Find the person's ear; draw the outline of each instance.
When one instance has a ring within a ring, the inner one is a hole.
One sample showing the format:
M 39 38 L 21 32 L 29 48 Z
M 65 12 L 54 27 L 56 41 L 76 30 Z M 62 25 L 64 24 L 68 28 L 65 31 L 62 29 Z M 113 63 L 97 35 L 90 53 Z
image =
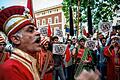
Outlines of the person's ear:
M 21 44 L 20 43 L 20 38 L 21 37 L 17 36 L 12 35 L 10 38 L 10 39 L 12 42 L 13 43 L 17 45 Z

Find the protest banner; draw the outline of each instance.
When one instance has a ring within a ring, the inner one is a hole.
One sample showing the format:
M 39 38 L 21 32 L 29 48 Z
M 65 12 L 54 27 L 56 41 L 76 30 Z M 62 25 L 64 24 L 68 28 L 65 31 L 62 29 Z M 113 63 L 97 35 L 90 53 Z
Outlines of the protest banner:
M 65 54 L 66 46 L 65 44 L 53 44 L 53 54 L 62 55 L 64 55 Z
M 100 29 L 100 31 L 106 33 L 107 31 L 108 33 L 111 27 L 112 27 L 112 23 L 110 22 L 101 22 L 100 25 L 99 31 Z
M 96 45 L 95 41 L 92 40 L 88 40 L 86 43 L 86 47 L 92 50 L 96 47 Z
M 40 30 L 40 34 L 43 36 L 47 36 L 47 27 L 41 27 Z

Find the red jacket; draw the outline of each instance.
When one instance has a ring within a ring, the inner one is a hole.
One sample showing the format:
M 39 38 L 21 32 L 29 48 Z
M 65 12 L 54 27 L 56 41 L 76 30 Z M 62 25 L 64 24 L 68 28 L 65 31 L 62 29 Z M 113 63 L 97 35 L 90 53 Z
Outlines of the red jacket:
M 0 66 L 0 80 L 33 80 L 33 77 L 31 73 L 23 64 L 16 60 L 10 59 L 8 60 L 4 63 L 4 64 Z
M 0 70 L 0 80 L 40 80 L 39 77 L 38 72 L 36 66 L 36 62 L 37 62 L 35 58 L 29 55 L 29 54 L 22 51 L 16 48 L 13 50 L 13 52 L 8 60 L 2 64 L 1 63 Z

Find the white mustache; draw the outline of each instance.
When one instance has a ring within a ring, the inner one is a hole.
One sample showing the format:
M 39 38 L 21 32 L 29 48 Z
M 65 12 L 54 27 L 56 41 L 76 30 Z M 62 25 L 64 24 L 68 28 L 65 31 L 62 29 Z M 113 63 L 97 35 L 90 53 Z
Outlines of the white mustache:
M 35 36 L 34 39 L 35 44 L 36 43 L 40 43 L 41 37 L 39 36 Z

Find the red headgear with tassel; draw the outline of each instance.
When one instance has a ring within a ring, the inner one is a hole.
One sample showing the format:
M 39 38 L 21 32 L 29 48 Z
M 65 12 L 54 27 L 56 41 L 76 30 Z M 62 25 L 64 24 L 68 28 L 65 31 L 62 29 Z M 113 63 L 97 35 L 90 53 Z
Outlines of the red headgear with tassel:
M 10 7 L 3 9 L 5 10 L 0 11 L 0 28 L 4 33 L 5 31 L 5 33 L 8 37 L 8 38 L 13 34 L 14 34 L 22 28 L 26 26 L 27 25 L 32 24 L 30 25 L 34 25 L 34 24 L 30 18 L 29 20 L 29 17 L 25 15 L 23 15 L 25 11 L 25 7 L 23 6 L 12 6 Z

